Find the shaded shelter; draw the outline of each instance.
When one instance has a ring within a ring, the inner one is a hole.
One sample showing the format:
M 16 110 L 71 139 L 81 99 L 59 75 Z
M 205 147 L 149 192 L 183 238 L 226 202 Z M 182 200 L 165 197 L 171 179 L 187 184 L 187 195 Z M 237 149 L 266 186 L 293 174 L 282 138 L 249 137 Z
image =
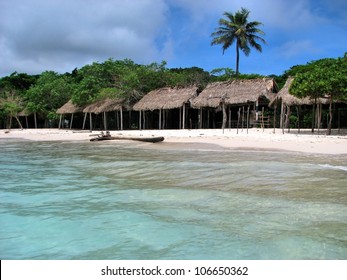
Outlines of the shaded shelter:
M 288 77 L 285 84 L 282 89 L 278 93 L 275 99 L 271 102 L 270 106 L 276 106 L 278 102 L 282 102 L 281 103 L 280 128 L 281 126 L 283 133 L 285 128 L 289 128 L 290 117 L 292 113 L 291 111 L 291 107 L 296 107 L 297 112 L 298 124 L 298 128 L 300 131 L 300 126 L 299 126 L 301 106 L 306 105 L 312 105 L 313 109 L 312 132 L 314 129 L 314 127 L 320 128 L 322 111 L 322 104 L 328 104 L 328 99 L 322 98 L 318 98 L 314 99 L 307 97 L 303 98 L 299 98 L 290 94 L 289 90 L 291 85 L 294 80 L 294 77 Z
M 62 120 L 64 115 L 67 114 L 71 114 L 70 126 L 70 130 L 72 128 L 73 118 L 74 118 L 74 114 L 82 112 L 84 107 L 83 106 L 79 106 L 75 104 L 73 104 L 72 100 L 70 100 L 66 103 L 56 111 L 58 115 L 59 113 L 60 115 L 60 119 L 58 128 L 60 129 L 62 126 Z
M 17 114 L 17 118 L 20 117 L 25 117 L 26 127 L 27 128 L 29 128 L 28 116 L 29 116 L 32 114 L 25 109 L 22 110 L 22 111 Z M 22 126 L 19 120 L 18 121 L 19 123 L 21 127 L 22 127 Z
M 277 90 L 277 86 L 273 78 L 260 78 L 258 79 L 233 80 L 227 81 L 210 83 L 192 102 L 192 106 L 195 108 L 200 109 L 200 118 L 198 119 L 202 120 L 202 108 L 215 108 L 223 111 L 223 121 L 222 128 L 225 128 L 227 116 L 226 111 L 226 107 L 237 106 L 242 106 L 244 116 L 244 105 L 248 106 L 247 114 L 249 115 L 249 108 L 252 103 L 254 105 L 255 117 L 258 121 L 258 109 L 259 103 L 267 104 L 275 98 L 275 93 Z M 240 110 L 239 108 L 238 117 L 238 124 L 240 117 Z M 230 123 L 230 113 L 229 111 L 229 125 Z M 200 120 L 200 125 L 200 128 L 202 125 Z M 248 126 L 248 119 L 247 124 Z
M 93 126 L 92 123 L 92 113 L 96 114 L 97 115 L 101 113 L 103 114 L 103 125 L 105 130 L 107 130 L 107 112 L 110 112 L 115 111 L 120 113 L 120 129 L 123 130 L 123 109 L 130 109 L 130 106 L 126 104 L 126 99 L 124 98 L 105 98 L 107 99 L 100 100 L 95 102 L 84 108 L 83 113 L 84 111 L 85 115 L 83 123 L 83 130 L 84 128 L 87 115 L 89 112 L 90 125 L 90 129 L 91 131 Z M 117 122 L 118 120 L 118 113 L 117 115 Z
M 190 86 L 192 87 L 179 88 L 172 88 L 168 87 L 157 89 L 152 91 L 147 94 L 133 106 L 133 110 L 140 112 L 139 117 L 139 128 L 145 127 L 145 116 L 143 119 L 144 122 L 142 127 L 142 112 L 147 111 L 152 111 L 158 110 L 159 114 L 159 129 L 165 128 L 165 118 L 167 114 L 168 110 L 179 109 L 179 128 L 186 128 L 186 119 L 187 111 L 190 106 L 190 102 L 193 98 L 197 96 L 198 86 Z

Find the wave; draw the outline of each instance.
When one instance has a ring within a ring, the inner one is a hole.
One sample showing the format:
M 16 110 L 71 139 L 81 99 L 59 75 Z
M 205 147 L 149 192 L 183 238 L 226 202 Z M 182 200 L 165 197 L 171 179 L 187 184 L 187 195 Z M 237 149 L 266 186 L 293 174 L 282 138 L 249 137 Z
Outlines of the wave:
M 340 170 L 347 171 L 347 166 L 336 166 L 328 164 L 319 164 L 319 166 L 324 168 L 335 169 Z

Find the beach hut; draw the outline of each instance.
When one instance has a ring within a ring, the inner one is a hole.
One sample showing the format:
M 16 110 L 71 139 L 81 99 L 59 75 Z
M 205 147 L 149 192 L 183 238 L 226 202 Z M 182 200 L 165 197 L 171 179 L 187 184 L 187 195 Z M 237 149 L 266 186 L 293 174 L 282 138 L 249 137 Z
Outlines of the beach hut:
M 294 77 L 288 77 L 284 86 L 278 93 L 275 99 L 271 102 L 270 106 L 275 105 L 280 101 L 281 104 L 280 126 L 282 129 L 283 134 L 284 132 L 284 128 L 289 128 L 289 118 L 291 114 L 291 108 L 296 106 L 298 121 L 298 128 L 300 132 L 299 119 L 300 121 L 300 112 L 301 106 L 306 105 L 313 105 L 313 125 L 312 129 L 317 126 L 318 130 L 320 128 L 322 112 L 322 104 L 327 104 L 329 100 L 322 98 L 312 99 L 308 97 L 303 98 L 299 98 L 294 96 L 290 94 L 289 90 L 291 85 L 294 80 Z M 315 107 L 317 108 L 315 113 Z
M 139 128 L 141 129 L 146 127 L 146 120 L 144 112 L 147 111 L 158 111 L 158 125 L 159 129 L 165 128 L 166 121 L 166 117 L 169 110 L 178 110 L 178 128 L 186 128 L 187 112 L 190 106 L 190 102 L 193 98 L 197 96 L 198 86 L 191 86 L 191 87 L 179 88 L 172 88 L 168 87 L 157 89 L 152 91 L 147 94 L 133 106 L 133 110 L 139 111 Z
M 225 127 L 227 119 L 227 115 L 226 111 L 229 106 L 229 127 L 231 122 L 231 117 L 230 107 L 235 106 L 239 106 L 237 125 L 238 127 L 241 116 L 241 107 L 242 109 L 242 125 L 244 122 L 245 105 L 247 108 L 247 127 L 249 123 L 249 115 L 250 105 L 254 105 L 255 119 L 257 122 L 259 116 L 258 109 L 259 105 L 267 104 L 275 98 L 275 93 L 277 89 L 277 86 L 274 79 L 268 78 L 257 78 L 259 79 L 229 80 L 231 81 L 216 82 L 208 84 L 206 88 L 192 101 L 193 108 L 199 109 L 199 127 L 202 128 L 202 117 L 203 109 L 213 108 L 223 111 L 222 129 Z M 208 119 L 207 123 L 209 123 Z
M 70 100 L 66 103 L 55 112 L 60 115 L 60 119 L 58 127 L 59 129 L 63 126 L 62 122 L 64 115 L 69 114 L 71 114 L 70 125 L 70 130 L 72 127 L 74 115 L 74 114 L 79 113 L 80 113 L 83 111 L 83 107 L 82 106 L 78 106 L 74 104 L 73 104 L 72 100 Z
M 97 115 L 101 113 L 103 114 L 103 122 L 104 130 L 107 130 L 107 113 L 109 112 L 116 111 L 117 123 L 120 123 L 120 129 L 123 130 L 123 110 L 125 109 L 129 109 L 129 106 L 126 105 L 126 99 L 124 98 L 105 98 L 107 99 L 100 100 L 84 108 L 83 111 L 85 114 L 83 124 L 83 129 L 85 128 L 85 124 L 87 116 L 88 113 L 89 115 L 90 125 L 90 129 L 91 131 L 93 126 L 92 123 L 92 113 L 96 114 Z M 120 117 L 118 117 L 118 116 L 118 111 L 120 115 Z M 118 127 L 119 129 L 119 125 L 117 125 Z

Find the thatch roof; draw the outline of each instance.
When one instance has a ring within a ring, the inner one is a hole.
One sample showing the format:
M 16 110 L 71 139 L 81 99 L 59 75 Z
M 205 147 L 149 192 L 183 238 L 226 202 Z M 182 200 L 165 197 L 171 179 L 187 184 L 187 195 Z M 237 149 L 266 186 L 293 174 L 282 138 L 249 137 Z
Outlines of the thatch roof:
M 170 88 L 168 87 L 155 90 L 152 91 L 147 94 L 139 101 L 132 108 L 137 111 L 146 110 L 151 111 L 161 109 L 170 109 L 179 108 L 196 96 L 197 94 L 198 87 L 194 86 L 183 88 Z
M 112 99 L 110 98 L 106 98 L 108 99 L 101 100 L 94 103 L 84 108 L 83 112 L 86 113 L 93 113 L 98 114 L 104 112 L 117 111 L 122 109 L 124 105 L 125 99 L 123 98 L 116 98 Z
M 78 113 L 83 111 L 83 107 L 73 104 L 71 100 L 70 100 L 61 107 L 57 110 L 57 114 L 71 114 Z
M 28 109 L 24 109 L 18 113 L 17 114 L 18 117 L 23 117 L 31 115 L 32 113 L 27 110 Z
M 310 105 L 315 104 L 315 101 L 315 100 L 308 97 L 302 98 L 300 98 L 296 97 L 289 93 L 289 89 L 291 85 L 294 80 L 294 77 L 288 77 L 288 78 L 284 86 L 278 93 L 276 97 L 277 98 L 273 100 L 270 105 L 271 105 L 277 100 L 281 100 L 284 104 L 288 106 L 305 105 Z M 325 98 L 317 98 L 316 103 L 328 104 L 326 103 L 330 102 Z
M 199 96 L 192 101 L 192 106 L 195 108 L 208 107 L 215 108 L 220 106 L 220 104 L 224 102 L 227 105 L 246 104 L 250 102 L 256 102 L 260 97 L 265 96 L 268 100 L 272 101 L 275 97 L 274 92 L 276 88 L 276 85 L 273 79 L 267 78 L 260 79 L 242 80 L 236 80 L 220 82 L 216 82 L 208 84 L 206 88 L 199 94 Z
M 289 89 L 291 85 L 294 80 L 294 77 L 289 77 L 286 82 L 283 88 L 281 89 L 277 95 L 276 99 L 281 101 L 288 106 L 300 105 L 311 104 L 315 102 L 311 100 L 311 99 L 307 97 L 305 98 L 299 98 L 294 96 L 289 93 Z

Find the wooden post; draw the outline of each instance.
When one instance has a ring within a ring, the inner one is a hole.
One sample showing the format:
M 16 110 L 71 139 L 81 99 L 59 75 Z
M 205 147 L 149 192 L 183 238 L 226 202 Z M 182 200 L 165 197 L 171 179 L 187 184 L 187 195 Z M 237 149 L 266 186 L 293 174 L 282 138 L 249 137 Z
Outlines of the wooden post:
M 86 114 L 85 112 L 84 117 L 82 129 L 83 131 L 85 129 L 85 125 L 87 116 L 87 112 Z
M 286 109 L 282 100 L 281 107 L 281 118 L 280 123 L 281 121 L 282 134 L 284 134 L 285 118 L 285 109 Z
M 231 126 L 231 109 L 229 106 L 229 116 L 228 120 L 229 126 L 228 124 L 229 130 L 230 132 Z
M 247 133 L 248 135 L 249 123 L 249 119 L 250 107 L 248 104 L 247 115 Z
M 34 119 L 35 125 L 35 129 L 37 129 L 37 119 L 36 112 L 34 112 Z
M 91 128 L 93 127 L 92 122 L 92 114 L 90 111 L 89 115 L 90 127 L 90 131 L 94 130 Z
M 120 111 L 120 122 L 121 130 L 123 130 L 123 110 L 121 106 Z
M 28 129 L 29 128 L 28 121 L 28 116 L 25 116 L 26 124 L 26 128 Z
M 107 113 L 105 112 L 103 112 L 104 124 L 104 130 L 107 131 Z
M 202 106 L 199 110 L 199 129 L 203 128 L 202 127 Z
M 159 131 L 161 129 L 161 125 L 162 119 L 161 109 L 159 109 Z
M 226 125 L 227 119 L 225 104 L 224 101 L 222 105 L 223 115 L 223 120 L 222 125 L 223 133 L 224 135 L 224 130 Z
M 244 105 L 242 108 L 242 120 L 241 121 L 242 131 L 243 133 L 244 123 Z
M 146 111 L 144 111 L 143 114 L 142 118 L 143 117 L 142 129 L 144 129 L 145 131 L 146 127 L 146 114 L 147 116 Z
M 182 129 L 185 129 L 185 118 L 187 117 L 185 115 L 186 111 L 185 113 L 186 109 L 185 102 L 183 105 L 183 109 L 182 112 L 183 110 L 182 123 Z
M 62 115 L 61 113 L 58 127 L 59 130 L 61 128 L 62 120 L 63 113 Z
M 239 107 L 238 113 L 237 128 L 237 135 L 239 130 L 239 125 L 241 114 L 241 107 Z
M 74 115 L 74 114 L 72 113 L 70 121 L 70 131 L 72 128 L 73 121 Z
M 296 106 L 297 110 L 298 124 L 298 133 L 300 133 L 300 106 Z
M 140 109 L 139 114 L 139 130 L 142 130 L 141 118 L 142 112 Z

